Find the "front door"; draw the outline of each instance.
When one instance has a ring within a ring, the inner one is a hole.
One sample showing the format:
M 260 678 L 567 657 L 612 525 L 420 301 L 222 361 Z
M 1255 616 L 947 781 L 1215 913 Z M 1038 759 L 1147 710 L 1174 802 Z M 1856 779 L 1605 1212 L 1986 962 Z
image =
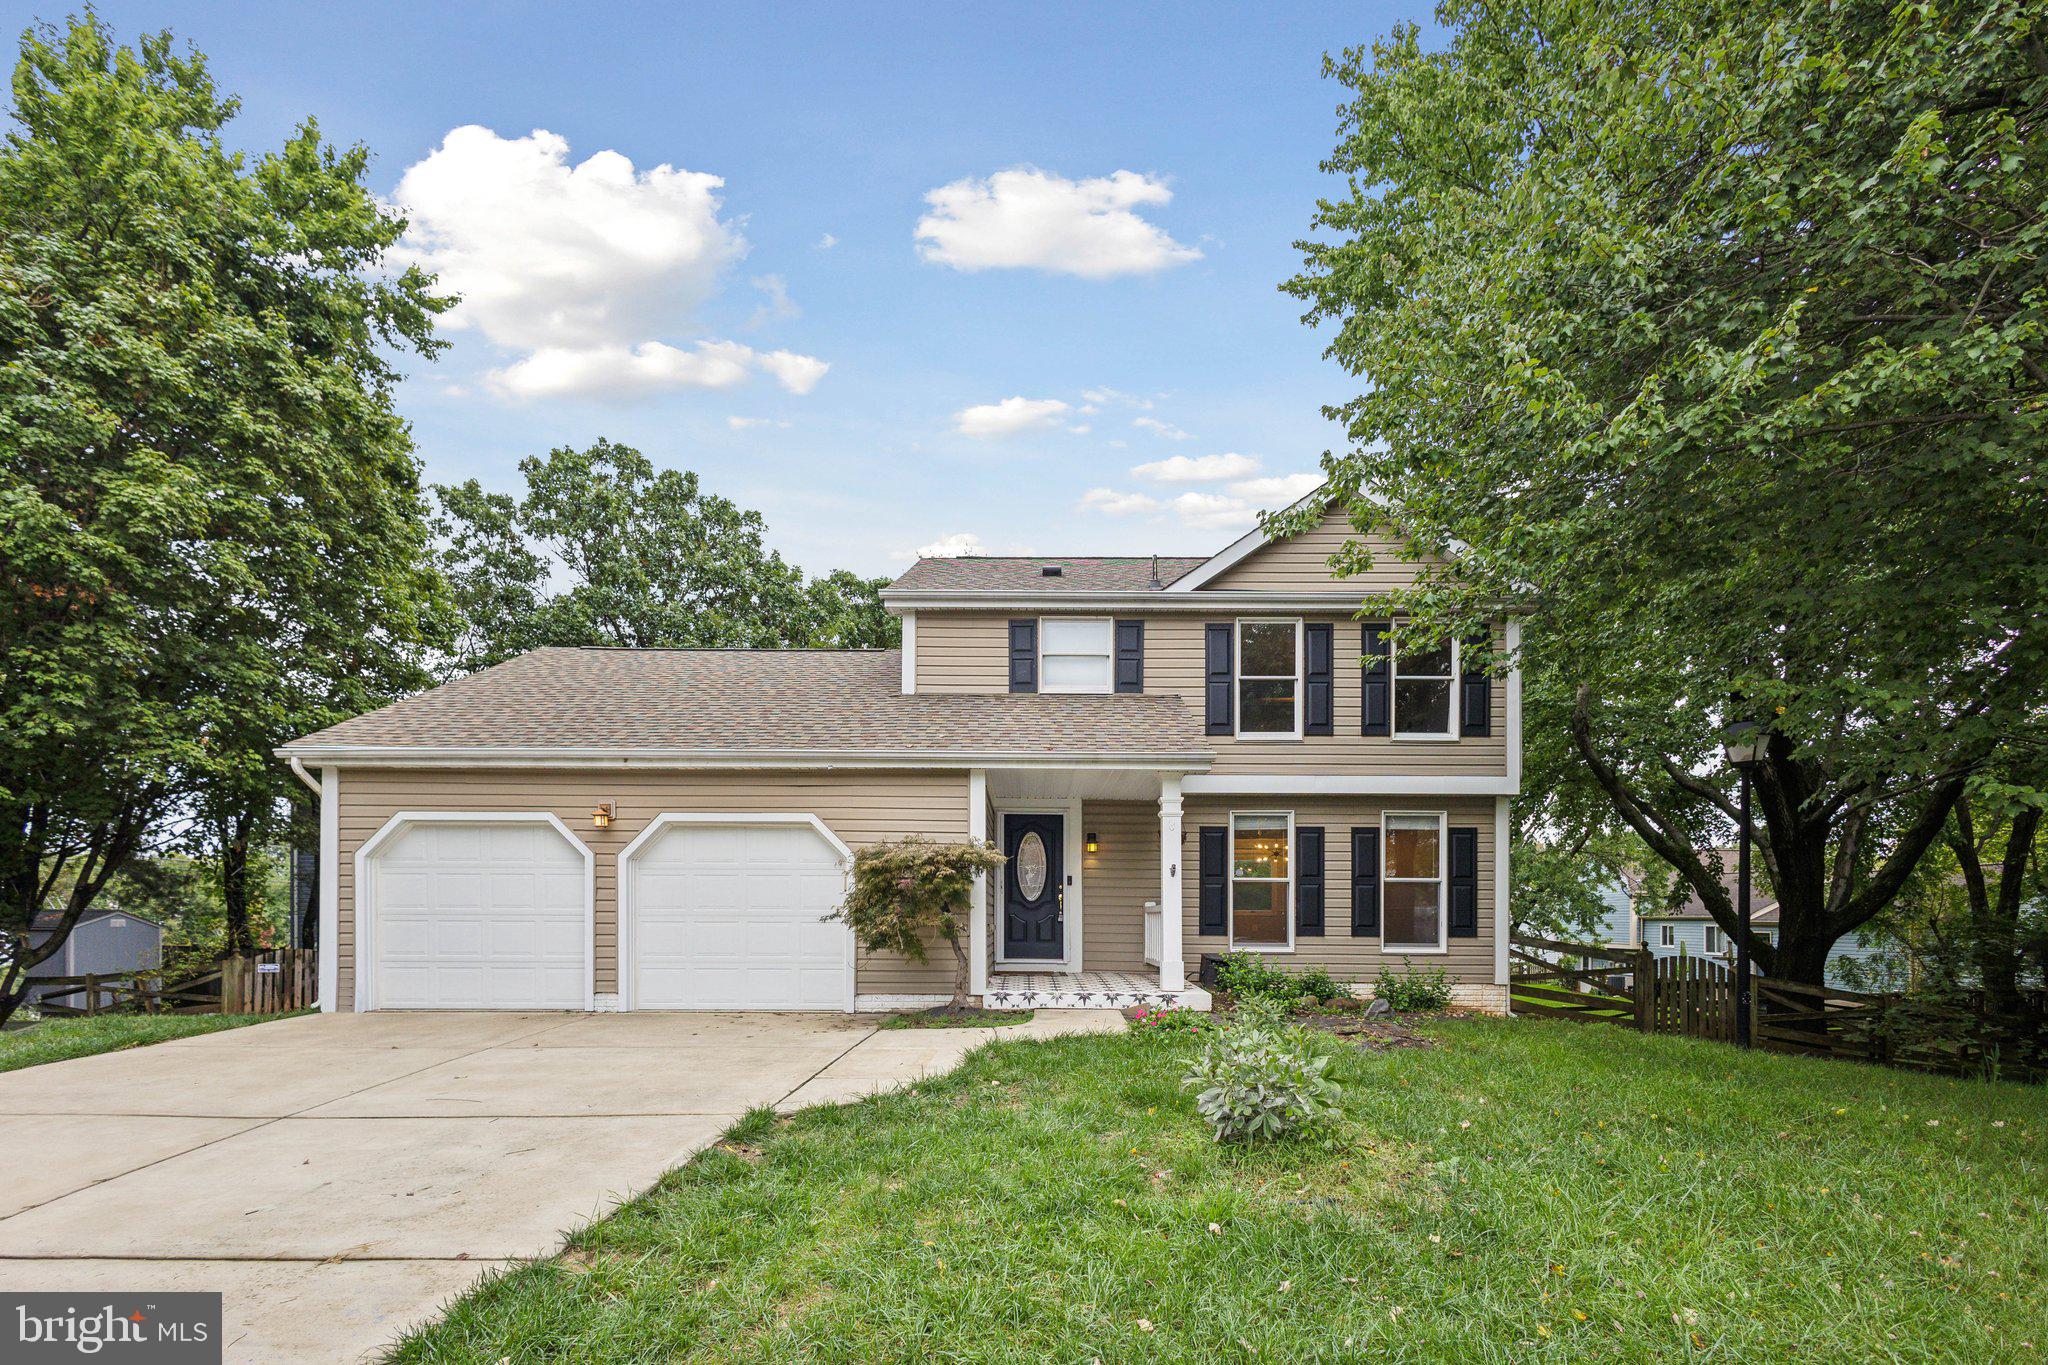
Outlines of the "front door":
M 1063 910 L 1065 880 L 1063 862 L 1064 817 L 1058 814 L 1014 813 L 1004 816 L 1004 849 L 1007 859 L 1004 870 L 1003 961 L 1065 960 Z

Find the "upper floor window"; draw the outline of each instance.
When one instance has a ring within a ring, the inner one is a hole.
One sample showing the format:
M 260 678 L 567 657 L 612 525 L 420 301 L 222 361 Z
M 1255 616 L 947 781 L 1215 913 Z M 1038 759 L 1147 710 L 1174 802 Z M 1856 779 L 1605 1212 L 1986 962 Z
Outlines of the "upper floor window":
M 1039 624 L 1040 670 L 1039 690 L 1049 693 L 1111 693 L 1114 689 L 1113 624 L 1109 619 L 1081 618 L 1043 618 Z
M 1705 952 L 1712 954 L 1721 952 L 1723 947 L 1722 934 L 1717 927 L 1709 925 L 1705 929 Z
M 1301 734 L 1300 700 L 1301 636 L 1299 621 L 1243 621 L 1238 624 L 1238 736 L 1253 738 L 1295 738 Z
M 1456 692 L 1457 646 L 1453 640 L 1431 649 L 1395 649 L 1393 655 L 1393 688 L 1392 733 L 1397 736 L 1436 738 L 1454 738 L 1453 703 Z
M 1660 926 L 1660 944 L 1667 947 L 1675 945 L 1675 937 L 1674 926 L 1667 924 Z

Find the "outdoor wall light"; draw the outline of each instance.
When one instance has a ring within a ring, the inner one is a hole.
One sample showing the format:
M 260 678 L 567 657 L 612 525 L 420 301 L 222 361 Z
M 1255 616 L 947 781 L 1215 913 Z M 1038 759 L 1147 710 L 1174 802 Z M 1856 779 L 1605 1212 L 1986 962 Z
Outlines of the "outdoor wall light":
M 1088 832 L 1085 837 L 1086 851 L 1091 854 L 1095 853 L 1099 851 L 1099 846 L 1096 834 L 1092 832 Z
M 601 802 L 591 812 L 592 821 L 595 828 L 602 829 L 609 828 L 612 824 L 615 817 L 615 802 Z

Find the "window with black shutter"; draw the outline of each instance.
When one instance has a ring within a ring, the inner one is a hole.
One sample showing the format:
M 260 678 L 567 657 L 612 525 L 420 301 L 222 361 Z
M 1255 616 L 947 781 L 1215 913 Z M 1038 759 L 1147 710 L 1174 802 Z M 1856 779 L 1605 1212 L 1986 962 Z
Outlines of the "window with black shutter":
M 1378 937 L 1380 930 L 1379 829 L 1358 827 L 1351 830 L 1352 869 L 1351 874 L 1351 932 L 1354 937 Z
M 1295 832 L 1296 854 L 1296 935 L 1321 937 L 1325 932 L 1325 879 L 1324 830 L 1320 827 L 1297 826 Z
M 1449 854 L 1449 887 L 1448 934 L 1452 937 L 1478 937 L 1478 831 L 1476 827 L 1451 827 L 1448 832 Z
M 1368 622 L 1363 624 L 1361 636 L 1362 680 L 1362 736 L 1388 736 L 1391 732 L 1391 658 L 1387 634 L 1391 624 L 1387 622 Z
M 1304 626 L 1304 733 L 1310 735 L 1329 735 L 1334 733 L 1333 668 L 1334 626 L 1328 623 L 1309 623 Z
M 1008 624 L 1009 664 L 1009 691 L 1013 693 L 1035 693 L 1038 689 L 1037 622 L 1035 618 L 1012 619 Z
M 1203 936 L 1225 936 L 1228 931 L 1228 872 L 1227 865 L 1229 832 L 1227 827 L 1203 826 L 1198 832 L 1199 870 L 1198 933 Z
M 1235 634 L 1233 625 L 1226 623 L 1212 623 L 1205 626 L 1205 732 L 1209 735 L 1231 735 L 1233 731 L 1233 713 Z
M 1135 694 L 1144 692 L 1144 621 L 1128 620 L 1115 622 L 1115 692 Z

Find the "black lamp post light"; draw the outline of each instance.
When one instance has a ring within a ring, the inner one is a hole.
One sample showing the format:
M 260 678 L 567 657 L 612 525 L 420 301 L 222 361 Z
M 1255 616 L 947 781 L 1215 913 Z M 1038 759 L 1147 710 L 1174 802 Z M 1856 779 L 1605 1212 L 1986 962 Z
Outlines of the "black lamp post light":
M 1749 951 L 1752 909 L 1750 836 L 1752 771 L 1766 759 L 1769 731 L 1753 721 L 1737 720 L 1725 726 L 1722 737 L 1725 756 L 1739 773 L 1738 862 L 1738 911 L 1739 929 L 1736 946 L 1736 1022 L 1738 1046 L 1751 1047 L 1751 960 Z

